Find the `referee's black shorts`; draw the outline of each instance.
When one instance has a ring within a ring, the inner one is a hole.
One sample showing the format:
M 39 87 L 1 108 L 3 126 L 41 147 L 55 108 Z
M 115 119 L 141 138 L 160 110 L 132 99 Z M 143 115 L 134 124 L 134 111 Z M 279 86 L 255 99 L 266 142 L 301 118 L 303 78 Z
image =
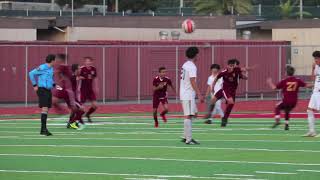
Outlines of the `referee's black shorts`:
M 51 90 L 44 88 L 39 87 L 37 93 L 39 100 L 39 106 L 40 108 L 45 107 L 51 108 L 52 104 L 52 95 Z

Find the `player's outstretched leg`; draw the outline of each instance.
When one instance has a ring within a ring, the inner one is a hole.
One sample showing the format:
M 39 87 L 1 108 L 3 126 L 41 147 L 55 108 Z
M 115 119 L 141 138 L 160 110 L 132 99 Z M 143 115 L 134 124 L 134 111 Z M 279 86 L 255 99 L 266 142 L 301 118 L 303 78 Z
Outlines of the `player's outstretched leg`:
M 314 137 L 318 134 L 316 134 L 315 125 L 315 119 L 314 110 L 309 108 L 308 108 L 307 112 L 308 116 L 308 118 L 309 132 L 303 136 L 307 137 Z
M 159 125 L 157 113 L 157 108 L 154 108 L 153 111 L 154 127 L 157 128 L 159 127 Z
M 273 125 L 272 124 L 272 128 L 275 128 L 279 126 L 280 124 L 280 118 L 281 108 L 281 104 L 280 104 L 276 106 L 275 111 L 275 121 Z

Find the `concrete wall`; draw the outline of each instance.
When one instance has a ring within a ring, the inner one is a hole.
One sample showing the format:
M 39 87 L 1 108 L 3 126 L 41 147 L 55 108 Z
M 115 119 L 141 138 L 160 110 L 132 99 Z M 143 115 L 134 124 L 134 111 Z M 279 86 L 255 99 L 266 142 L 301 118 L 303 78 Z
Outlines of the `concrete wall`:
M 170 40 L 170 32 L 174 30 L 181 33 L 180 39 L 193 40 L 212 40 L 217 39 L 236 40 L 236 29 L 196 29 L 196 31 L 190 34 L 183 33 L 181 29 L 171 29 L 149 28 L 120 28 L 98 27 L 75 27 L 73 28 L 68 28 L 67 32 L 67 40 L 73 41 L 82 40 L 141 40 L 148 41 L 159 40 L 159 32 L 163 30 L 168 31 Z
M 36 29 L 14 29 L 4 28 L 0 28 L 0 40 L 11 41 L 32 41 L 37 40 L 37 36 Z
M 296 67 L 297 71 L 297 74 L 304 75 L 309 75 L 311 72 L 311 66 L 313 62 L 312 53 L 315 50 L 320 50 L 320 28 L 302 28 L 300 29 L 273 29 L 272 32 L 272 40 L 283 40 L 290 41 L 293 46 L 309 46 L 307 47 L 292 47 L 291 50 L 291 61 L 292 65 Z M 311 46 L 308 45 L 316 45 L 315 47 L 311 47 Z

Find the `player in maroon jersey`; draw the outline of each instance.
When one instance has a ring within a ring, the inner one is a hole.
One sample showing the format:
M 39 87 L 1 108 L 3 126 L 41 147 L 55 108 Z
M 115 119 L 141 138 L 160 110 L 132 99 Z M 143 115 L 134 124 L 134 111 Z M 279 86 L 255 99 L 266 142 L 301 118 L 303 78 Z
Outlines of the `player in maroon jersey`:
M 287 66 L 286 69 L 287 77 L 281 81 L 277 84 L 273 83 L 271 78 L 267 78 L 267 82 L 270 87 L 275 90 L 278 89 L 282 90 L 282 102 L 278 103 L 275 109 L 275 122 L 272 128 L 276 128 L 280 123 L 280 112 L 282 109 L 285 113 L 285 130 L 289 130 L 289 125 L 290 113 L 295 107 L 298 101 L 298 96 L 299 88 L 302 87 L 309 87 L 307 84 L 300 79 L 295 77 L 294 76 L 295 69 L 291 66 Z
M 77 109 L 76 111 L 72 111 L 70 115 L 69 124 L 68 122 L 69 128 L 71 124 L 79 122 L 78 125 L 77 123 L 78 129 L 76 130 L 81 130 L 85 128 L 85 124 L 83 120 L 82 121 L 82 116 L 85 112 L 83 107 L 80 101 L 80 90 L 79 85 L 80 75 L 79 77 L 80 72 L 79 65 L 77 64 L 72 64 L 71 68 L 72 70 L 71 82 L 72 86 L 72 91 L 74 92 L 76 101 L 76 105 Z
M 163 110 L 164 109 L 160 114 L 160 115 L 162 118 L 163 122 L 167 123 L 167 119 L 165 115 L 168 113 L 168 104 L 167 93 L 167 89 L 168 85 L 175 93 L 175 89 L 173 86 L 171 81 L 166 75 L 166 68 L 164 67 L 160 67 L 159 70 L 159 75 L 154 78 L 153 83 L 153 114 L 155 125 L 154 125 L 157 129 L 158 125 L 158 121 L 157 110 L 159 106 L 160 102 L 163 106 Z
M 96 69 L 93 65 L 93 59 L 90 57 L 84 57 L 84 64 L 85 65 L 80 68 L 80 97 L 81 103 L 85 103 L 86 101 L 90 101 L 91 105 L 89 109 L 85 114 L 88 120 L 88 122 L 92 122 L 90 115 L 94 112 L 96 111 L 97 107 L 96 96 L 98 92 L 97 74 L 97 70 Z
M 236 59 L 230 59 L 229 61 L 228 59 L 228 64 L 227 69 L 219 73 L 217 77 L 214 81 L 212 86 L 214 87 L 219 79 L 223 77 L 223 85 L 222 89 L 217 92 L 213 92 L 214 96 L 212 98 L 211 103 L 208 114 L 205 117 L 206 120 L 210 117 L 215 105 L 216 101 L 223 98 L 225 99 L 227 104 L 224 117 L 222 117 L 221 126 L 221 127 L 225 127 L 227 125 L 229 116 L 232 110 L 235 103 L 235 99 L 237 87 L 238 87 L 239 79 L 247 79 L 242 73 L 241 68 L 237 67 L 236 66 Z
M 64 54 L 57 54 L 56 59 L 56 63 L 54 67 L 54 76 L 56 84 L 56 85 L 52 92 L 53 95 L 52 100 L 53 107 L 59 112 L 67 112 L 62 108 L 64 107 L 60 106 L 59 101 L 63 100 L 71 111 L 71 113 L 76 113 L 78 108 L 77 108 L 75 99 L 75 95 L 72 89 L 71 76 L 72 78 L 71 68 L 67 65 L 65 63 L 67 56 Z M 71 124 L 68 124 L 68 128 L 70 126 L 71 128 L 76 129 L 78 128 L 75 123 Z M 73 119 L 72 118 L 71 115 L 69 121 Z

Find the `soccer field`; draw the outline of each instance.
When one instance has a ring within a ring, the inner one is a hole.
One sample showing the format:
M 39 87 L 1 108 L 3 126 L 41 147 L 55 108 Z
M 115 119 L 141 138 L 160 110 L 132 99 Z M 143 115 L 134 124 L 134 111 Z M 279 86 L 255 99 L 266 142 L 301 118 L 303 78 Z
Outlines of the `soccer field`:
M 167 124 L 160 123 L 160 129 L 154 129 L 151 117 L 140 117 L 127 114 L 110 117 L 94 117 L 95 123 L 88 125 L 86 129 L 82 131 L 71 130 L 65 128 L 65 120 L 60 118 L 49 121 L 49 129 L 55 136 L 45 137 L 39 135 L 39 120 L 7 120 L 0 121 L 0 180 L 60 179 L 62 180 L 99 179 L 151 180 L 214 179 L 240 180 L 251 179 L 301 179 L 305 180 L 320 179 L 320 147 L 319 138 L 304 138 L 300 136 L 307 132 L 307 121 L 303 119 L 293 119 L 291 123 L 291 131 L 282 130 L 283 126 L 274 130 L 270 129 L 273 119 L 231 119 L 230 125 L 226 128 L 220 128 L 217 123 L 210 125 L 203 124 L 203 120 L 199 119 L 193 126 L 193 134 L 195 139 L 200 141 L 201 145 L 186 145 L 180 141 L 183 126 L 180 118 L 170 118 Z M 29 116 L 33 118 L 37 116 Z

